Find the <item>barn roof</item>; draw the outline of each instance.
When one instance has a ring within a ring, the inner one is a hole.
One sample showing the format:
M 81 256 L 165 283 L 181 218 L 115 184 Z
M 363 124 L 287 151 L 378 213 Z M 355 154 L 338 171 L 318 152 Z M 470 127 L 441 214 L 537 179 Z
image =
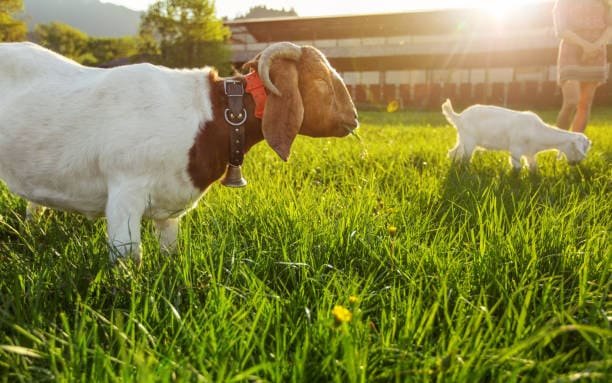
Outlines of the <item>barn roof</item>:
M 357 38 L 387 37 L 391 36 L 433 34 L 448 34 L 460 32 L 486 32 L 499 27 L 499 22 L 489 13 L 472 9 L 449 9 L 447 10 L 423 11 L 377 14 L 311 17 L 295 17 L 256 19 L 247 19 L 227 21 L 226 25 L 232 28 L 239 27 L 245 27 L 252 36 L 259 42 L 263 42 L 336 39 Z M 550 27 L 552 23 L 552 2 L 547 2 L 525 5 L 514 10 L 509 22 L 501 28 L 521 29 Z

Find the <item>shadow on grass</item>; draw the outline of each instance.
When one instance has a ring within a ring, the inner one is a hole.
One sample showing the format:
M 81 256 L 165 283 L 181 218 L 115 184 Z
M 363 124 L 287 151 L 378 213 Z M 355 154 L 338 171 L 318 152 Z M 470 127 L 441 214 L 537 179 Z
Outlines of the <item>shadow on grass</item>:
M 511 217 L 518 206 L 533 208 L 540 206 L 565 206 L 567 194 L 576 193 L 580 196 L 585 196 L 589 194 L 590 190 L 589 184 L 595 173 L 590 168 L 580 165 L 567 168 L 559 162 L 546 163 L 544 167 L 530 171 L 524 168 L 518 171 L 504 165 L 495 167 L 470 164 L 460 162 L 451 164 L 442 184 L 440 193 L 442 206 L 439 218 L 452 206 L 460 206 L 471 216 L 478 216 L 482 203 L 489 199 L 496 199 Z
M 440 226 L 452 227 L 461 234 L 456 245 L 456 251 L 475 264 L 474 286 L 489 285 L 488 292 L 493 296 L 503 295 L 509 286 L 531 274 L 536 278 L 552 276 L 563 279 L 567 287 L 578 283 L 578 270 L 582 258 L 579 254 L 585 242 L 592 234 L 592 222 L 582 222 L 582 216 L 589 214 L 590 205 L 583 202 L 588 198 L 597 198 L 599 185 L 593 186 L 593 170 L 581 165 L 568 167 L 562 162 L 545 164 L 544 168 L 533 172 L 527 170 L 515 171 L 508 166 L 496 167 L 457 163 L 450 166 L 440 190 L 439 206 L 434 217 Z

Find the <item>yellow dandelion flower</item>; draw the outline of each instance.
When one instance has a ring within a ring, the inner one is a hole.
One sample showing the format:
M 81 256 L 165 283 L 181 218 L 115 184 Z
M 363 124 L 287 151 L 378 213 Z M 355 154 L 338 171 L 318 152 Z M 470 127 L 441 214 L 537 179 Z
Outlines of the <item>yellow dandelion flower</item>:
M 332 313 L 335 319 L 336 323 L 341 324 L 350 322 L 352 319 L 352 314 L 349 310 L 344 307 L 340 305 L 335 305 L 332 310 Z
M 399 108 L 399 102 L 396 100 L 392 100 L 394 101 L 389 102 L 386 109 L 388 113 L 392 113 L 396 112 Z
M 354 304 L 358 302 L 359 300 L 359 298 L 358 297 L 354 295 L 350 295 L 349 298 L 349 303 Z
M 388 232 L 391 237 L 394 237 L 396 235 L 397 231 L 397 227 L 393 226 L 389 226 L 388 228 Z

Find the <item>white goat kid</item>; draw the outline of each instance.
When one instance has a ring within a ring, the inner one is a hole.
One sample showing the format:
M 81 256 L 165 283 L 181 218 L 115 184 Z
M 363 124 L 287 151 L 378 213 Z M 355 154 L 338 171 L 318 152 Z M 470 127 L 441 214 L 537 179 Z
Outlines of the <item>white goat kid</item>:
M 458 134 L 456 146 L 449 151 L 449 156 L 454 160 L 469 161 L 477 148 L 506 151 L 510 152 L 510 163 L 516 169 L 521 169 L 521 158 L 525 158 L 525 166 L 530 169 L 530 164 L 537 165 L 535 155 L 541 151 L 555 149 L 559 152 L 558 158 L 564 153 L 569 164 L 575 164 L 583 159 L 590 147 L 591 142 L 584 134 L 565 131 L 549 125 L 533 112 L 527 111 L 516 111 L 496 106 L 486 105 L 472 105 L 459 114 L 454 112 L 450 100 L 446 100 L 442 106 L 442 111 L 449 122 L 457 129 Z
M 159 232 L 161 247 L 173 251 L 177 238 L 179 217 L 193 207 L 210 185 L 222 176 L 229 160 L 230 129 L 224 118 L 227 99 L 224 90 L 224 81 L 213 69 L 175 70 L 148 64 L 140 64 L 108 69 L 85 67 L 32 43 L 0 43 L 0 177 L 11 191 L 29 201 L 27 216 L 31 217 L 43 206 L 82 213 L 90 217 L 106 216 L 111 258 L 129 255 L 140 261 L 141 218 L 153 219 Z M 355 108 L 343 82 L 321 52 L 312 47 L 301 47 L 287 42 L 272 44 L 250 62 L 269 91 L 262 119 L 253 114 L 257 100 L 249 94 L 243 95 L 248 117 L 245 122 L 245 151 L 263 139 L 286 161 L 296 134 L 318 137 L 344 137 L 358 126 Z M 238 75 L 232 79 L 246 84 L 247 78 Z

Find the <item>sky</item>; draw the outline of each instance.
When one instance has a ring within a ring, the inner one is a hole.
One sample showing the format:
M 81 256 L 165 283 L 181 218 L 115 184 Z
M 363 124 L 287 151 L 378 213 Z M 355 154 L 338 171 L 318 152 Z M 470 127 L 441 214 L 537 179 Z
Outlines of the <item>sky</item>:
M 490 9 L 495 12 L 501 12 L 517 4 L 539 2 L 547 0 L 390 0 L 384 1 L 374 0 L 242 0 L 216 0 L 217 17 L 225 17 L 232 18 L 245 14 L 252 6 L 265 5 L 270 8 L 281 9 L 287 9 L 294 8 L 299 16 L 315 16 L 349 14 L 380 13 L 417 10 L 446 8 L 479 7 Z M 104 2 L 109 2 L 121 5 L 137 10 L 144 10 L 156 0 L 100 0 Z

